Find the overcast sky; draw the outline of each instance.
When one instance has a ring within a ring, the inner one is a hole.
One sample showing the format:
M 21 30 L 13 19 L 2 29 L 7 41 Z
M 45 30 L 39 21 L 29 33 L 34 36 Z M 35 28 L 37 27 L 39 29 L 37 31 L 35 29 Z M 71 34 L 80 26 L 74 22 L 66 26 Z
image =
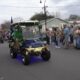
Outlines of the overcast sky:
M 43 9 L 42 8 L 44 4 L 44 0 L 42 0 L 42 4 L 40 4 L 40 0 L 0 0 L 0 22 L 4 20 L 8 20 L 12 17 L 11 16 L 14 18 L 19 17 L 26 19 L 30 19 L 29 18 L 36 13 L 43 11 Z M 47 11 L 48 9 L 49 13 L 56 13 L 56 12 L 61 14 L 59 15 L 63 18 L 67 18 L 70 14 L 75 14 L 79 15 L 80 11 L 80 0 L 46 0 L 46 5 L 48 6 Z

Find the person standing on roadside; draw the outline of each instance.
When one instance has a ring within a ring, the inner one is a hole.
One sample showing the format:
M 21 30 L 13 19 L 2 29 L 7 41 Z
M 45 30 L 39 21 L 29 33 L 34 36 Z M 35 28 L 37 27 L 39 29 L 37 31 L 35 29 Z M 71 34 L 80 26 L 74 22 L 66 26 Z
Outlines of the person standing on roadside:
M 64 36 L 64 46 L 65 48 L 69 48 L 70 36 L 70 31 L 69 26 L 65 25 L 64 26 L 64 30 L 63 28 Z
M 73 27 L 71 24 L 70 31 L 70 44 L 72 47 L 74 39 L 73 34 L 73 30 L 74 32 Z
M 46 39 L 48 46 L 50 43 L 50 39 L 49 35 L 50 31 L 46 28 Z
M 63 47 L 64 43 L 64 34 L 63 29 L 61 29 L 60 34 L 60 39 L 61 47 Z
M 57 45 L 56 43 L 56 48 L 60 48 L 61 47 L 60 42 L 60 38 L 61 34 L 60 36 L 61 32 L 59 28 L 57 28 L 56 35 L 56 39 Z

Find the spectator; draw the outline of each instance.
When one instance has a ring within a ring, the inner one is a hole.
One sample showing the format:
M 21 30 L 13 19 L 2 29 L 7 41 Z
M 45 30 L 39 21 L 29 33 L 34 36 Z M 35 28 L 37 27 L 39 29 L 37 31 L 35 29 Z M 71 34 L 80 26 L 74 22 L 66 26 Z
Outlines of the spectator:
M 64 26 L 64 31 L 63 29 L 64 35 L 64 46 L 65 48 L 69 48 L 70 35 L 70 31 L 69 26 L 65 25 Z
M 63 28 L 60 33 L 60 41 L 62 47 L 64 44 L 64 35 Z
M 70 45 L 73 45 L 73 39 L 74 41 L 73 36 L 73 30 L 74 32 L 73 27 L 71 24 L 70 31 Z
M 58 48 L 59 48 L 58 45 L 58 41 L 59 37 L 58 36 L 58 32 L 57 28 L 53 28 L 52 31 L 52 42 L 53 42 L 55 47 Z
M 61 44 L 60 46 L 60 30 L 61 29 L 57 28 L 56 35 L 56 39 L 57 45 L 56 43 L 56 48 L 60 48 Z
M 50 43 L 50 39 L 49 35 L 50 31 L 46 28 L 46 39 L 48 46 Z

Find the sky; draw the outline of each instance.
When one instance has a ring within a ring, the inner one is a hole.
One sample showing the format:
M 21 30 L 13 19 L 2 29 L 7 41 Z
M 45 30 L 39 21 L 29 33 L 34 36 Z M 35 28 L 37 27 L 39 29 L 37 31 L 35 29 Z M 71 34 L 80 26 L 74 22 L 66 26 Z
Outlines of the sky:
M 21 18 L 28 20 L 30 19 L 30 17 L 37 13 L 42 12 L 40 11 L 44 12 L 43 11 L 42 7 L 44 6 L 44 1 L 45 3 L 45 5 L 49 7 L 47 7 L 48 14 L 54 14 L 52 15 L 56 14 L 60 16 L 62 18 L 68 18 L 70 14 L 75 14 L 80 15 L 79 12 L 80 14 L 80 3 L 79 5 L 80 1 L 80 0 L 46 0 L 46 3 L 45 0 L 42 0 L 42 3 L 40 3 L 40 0 L 0 0 L 0 23 L 6 20 L 10 20 L 11 16 L 14 18 L 18 18 L 16 17 Z

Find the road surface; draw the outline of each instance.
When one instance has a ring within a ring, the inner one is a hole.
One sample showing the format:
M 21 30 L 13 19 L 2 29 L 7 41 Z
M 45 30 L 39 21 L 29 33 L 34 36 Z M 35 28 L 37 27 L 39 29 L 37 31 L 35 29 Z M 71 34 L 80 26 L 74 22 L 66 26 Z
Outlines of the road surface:
M 0 44 L 0 80 L 80 80 L 80 50 L 71 49 L 65 50 L 67 49 L 57 49 L 52 47 L 54 46 L 50 46 L 51 53 L 51 57 L 50 61 L 47 62 L 41 61 L 33 63 L 28 66 L 24 66 L 19 60 L 15 59 L 11 59 L 10 54 L 9 56 L 9 51 L 8 44 L 6 43 L 2 44 Z

